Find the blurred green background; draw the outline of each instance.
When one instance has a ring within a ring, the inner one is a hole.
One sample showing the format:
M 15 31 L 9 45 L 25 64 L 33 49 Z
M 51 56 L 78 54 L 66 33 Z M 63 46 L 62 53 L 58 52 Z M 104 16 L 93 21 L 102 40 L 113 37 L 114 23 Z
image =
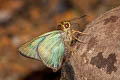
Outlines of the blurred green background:
M 76 17 L 80 17 L 80 16 L 85 14 L 88 16 L 80 20 L 80 30 L 82 31 L 85 27 L 86 23 L 87 24 L 97 17 L 101 15 L 105 12 L 120 5 L 120 0 L 0 0 L 0 48 L 0 80 L 58 80 L 60 73 L 54 73 L 50 71 L 52 70 L 46 69 L 46 67 L 39 61 L 37 61 L 32 59 L 26 58 L 20 55 L 18 51 L 18 47 L 22 44 L 26 42 L 39 35 L 49 31 L 55 30 L 56 27 L 58 23 L 64 20 L 69 20 Z

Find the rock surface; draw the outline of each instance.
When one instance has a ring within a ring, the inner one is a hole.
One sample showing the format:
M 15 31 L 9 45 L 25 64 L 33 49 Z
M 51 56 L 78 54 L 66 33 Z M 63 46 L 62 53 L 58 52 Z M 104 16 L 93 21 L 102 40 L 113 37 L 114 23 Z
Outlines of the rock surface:
M 87 35 L 81 36 L 79 36 L 79 39 L 85 42 L 85 43 L 86 44 L 77 42 L 75 46 L 74 47 L 76 54 L 72 55 L 70 61 L 72 65 L 77 80 L 120 80 L 120 53 L 119 55 L 120 51 L 120 7 L 118 7 L 116 8 L 111 10 L 107 12 L 101 16 L 94 20 L 94 21 L 87 25 L 87 27 L 84 32 L 88 34 Z M 66 78 L 65 80 L 67 80 Z

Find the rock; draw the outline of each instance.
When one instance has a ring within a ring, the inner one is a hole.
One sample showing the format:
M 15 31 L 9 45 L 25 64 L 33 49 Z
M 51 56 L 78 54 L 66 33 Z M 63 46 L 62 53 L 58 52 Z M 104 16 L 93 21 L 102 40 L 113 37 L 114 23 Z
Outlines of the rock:
M 89 24 L 88 24 L 86 29 L 83 31 L 88 34 L 87 35 L 81 36 L 79 36 L 79 39 L 85 42 L 85 43 L 86 44 L 77 42 L 75 46 L 74 45 L 76 54 L 72 55 L 70 60 L 72 67 L 75 73 L 76 79 L 79 80 L 120 80 L 120 53 L 119 55 L 120 51 L 120 7 L 118 7 L 116 8 L 111 10 L 105 13 L 101 16 L 96 19 Z M 66 78 L 65 80 L 67 80 Z M 63 77 L 63 74 L 62 75 Z

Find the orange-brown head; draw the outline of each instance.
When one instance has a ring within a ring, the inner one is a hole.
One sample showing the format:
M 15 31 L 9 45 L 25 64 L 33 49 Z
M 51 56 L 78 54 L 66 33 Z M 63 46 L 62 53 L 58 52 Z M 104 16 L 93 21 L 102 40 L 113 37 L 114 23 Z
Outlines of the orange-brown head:
M 58 31 L 59 30 L 65 31 L 70 30 L 71 25 L 69 21 L 64 21 L 60 23 L 57 27 Z

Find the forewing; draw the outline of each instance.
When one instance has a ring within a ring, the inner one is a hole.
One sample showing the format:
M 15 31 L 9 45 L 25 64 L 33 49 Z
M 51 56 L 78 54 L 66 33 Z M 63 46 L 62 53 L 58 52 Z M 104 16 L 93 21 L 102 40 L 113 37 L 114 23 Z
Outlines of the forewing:
M 51 31 L 53 32 L 49 32 L 38 37 L 29 42 L 25 43 L 24 45 L 19 48 L 19 51 L 25 56 L 39 60 L 40 60 L 40 57 L 38 53 L 38 48 L 40 45 L 38 44 L 41 44 L 45 39 L 46 41 L 47 37 L 51 36 L 51 35 L 60 33 L 60 31 Z M 43 44 L 42 46 L 44 46 Z
M 62 37 L 61 33 L 56 33 L 58 34 L 54 33 L 56 34 L 49 35 L 43 42 L 39 44 L 38 51 L 40 57 L 44 63 L 45 64 L 49 67 L 57 71 L 61 66 L 63 58 L 64 50 L 65 49 L 64 42 L 62 38 Z

